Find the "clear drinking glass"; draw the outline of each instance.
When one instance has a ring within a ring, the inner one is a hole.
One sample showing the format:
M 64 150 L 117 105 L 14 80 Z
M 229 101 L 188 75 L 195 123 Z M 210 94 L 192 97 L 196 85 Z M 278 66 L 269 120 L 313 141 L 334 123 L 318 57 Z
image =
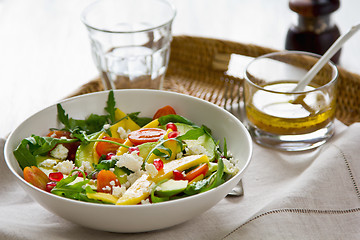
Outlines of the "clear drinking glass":
M 100 73 L 105 89 L 126 88 L 142 88 L 161 89 L 163 80 L 168 64 L 170 52 L 170 45 L 172 38 L 171 31 L 172 23 L 176 13 L 175 9 L 170 3 L 165 0 L 100 0 L 93 3 L 84 9 L 81 17 L 88 30 L 91 44 L 92 55 L 95 63 Z
M 254 140 L 258 143 L 262 145 L 281 150 L 290 151 L 298 151 L 310 149 L 320 146 L 328 140 L 334 133 L 334 124 L 336 101 L 336 86 L 338 74 L 337 68 L 332 62 L 328 62 L 314 78 L 310 84 L 301 92 L 292 93 L 299 80 L 301 80 L 309 69 L 310 69 L 321 56 L 305 52 L 289 51 L 268 54 L 257 58 L 250 62 L 245 71 L 244 93 L 246 117 L 246 121 L 249 130 Z

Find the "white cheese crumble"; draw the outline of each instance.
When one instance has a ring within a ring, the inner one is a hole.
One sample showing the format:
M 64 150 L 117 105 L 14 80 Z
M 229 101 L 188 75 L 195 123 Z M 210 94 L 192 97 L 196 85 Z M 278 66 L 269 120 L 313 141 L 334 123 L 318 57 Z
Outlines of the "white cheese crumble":
M 133 153 L 124 153 L 123 155 L 117 156 L 115 156 L 111 159 L 117 159 L 116 166 L 120 168 L 121 167 L 125 167 L 130 170 L 134 172 L 139 171 L 141 168 L 143 162 L 143 158 L 139 156 L 138 156 L 136 152 L 131 152 Z
M 156 175 L 157 177 L 158 171 L 154 165 L 155 164 L 150 164 L 146 163 L 145 165 L 145 169 L 148 174 L 149 174 L 153 179 Z
M 177 152 L 176 159 L 179 159 L 183 157 L 183 152 L 179 152 L 178 154 Z
M 119 134 L 120 138 L 125 139 L 127 139 L 128 135 L 131 131 L 130 129 L 126 130 L 122 127 L 119 127 L 117 130 L 117 131 Z
M 124 186 L 118 187 L 120 186 L 114 186 L 112 191 L 112 195 L 118 198 L 119 198 L 125 193 L 126 189 L 126 187 Z
M 102 127 L 106 130 L 110 128 L 110 124 L 106 124 Z
M 186 140 L 187 148 L 186 146 L 185 150 L 188 155 L 200 155 L 202 154 L 209 155 L 206 149 L 201 145 L 200 145 L 198 141 L 194 140 Z
M 43 161 L 38 165 L 40 166 L 50 168 L 54 167 L 57 163 L 57 161 L 53 159 L 47 159 Z
M 149 200 L 149 198 L 148 198 L 144 200 L 141 200 L 141 204 L 151 204 Z
M 54 168 L 56 170 L 64 174 L 69 175 L 72 170 L 73 170 L 75 166 L 73 162 L 68 160 L 64 160 L 66 161 L 59 162 Z
M 69 150 L 61 144 L 58 144 L 50 153 L 51 156 L 58 159 L 63 160 L 65 160 L 67 158 Z
M 80 169 L 86 172 L 87 173 L 91 173 L 93 170 L 91 163 L 87 161 L 82 161 L 82 164 L 79 169 Z
M 235 165 L 228 160 L 226 159 L 222 159 L 224 164 L 224 171 L 230 174 L 235 175 L 239 170 Z
M 110 186 L 106 186 L 101 189 L 104 191 L 111 191 L 111 187 Z

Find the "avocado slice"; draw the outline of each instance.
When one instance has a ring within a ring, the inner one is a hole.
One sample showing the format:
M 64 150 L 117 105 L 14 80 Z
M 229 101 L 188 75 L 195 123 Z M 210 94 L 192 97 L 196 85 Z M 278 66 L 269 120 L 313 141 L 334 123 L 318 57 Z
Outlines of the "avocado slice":
M 180 193 L 186 189 L 188 184 L 188 181 L 186 180 L 179 180 L 169 179 L 168 181 L 161 183 L 156 189 L 158 190 L 155 190 L 155 194 L 161 197 L 168 197 L 173 196 Z
M 82 166 L 82 162 L 85 161 L 91 162 L 90 163 L 91 167 L 92 166 L 94 162 L 93 154 L 93 150 L 95 143 L 96 142 L 91 142 L 87 144 L 80 144 L 76 152 L 75 159 L 74 164 L 75 162 L 75 166 L 80 167 Z M 95 133 L 97 134 L 92 135 L 90 139 L 97 139 L 101 132 Z
M 209 158 L 209 161 L 213 161 L 215 157 L 216 147 L 216 145 L 213 138 L 210 136 L 206 134 L 205 134 L 201 136 L 196 140 L 194 141 L 197 141 L 199 145 L 201 145 L 206 149 L 208 158 Z M 176 126 L 181 135 L 185 134 L 188 131 L 194 129 L 194 127 L 190 125 L 182 123 L 175 123 Z
M 145 159 L 153 148 L 159 143 L 157 142 L 148 142 L 137 146 L 139 149 L 139 156 Z

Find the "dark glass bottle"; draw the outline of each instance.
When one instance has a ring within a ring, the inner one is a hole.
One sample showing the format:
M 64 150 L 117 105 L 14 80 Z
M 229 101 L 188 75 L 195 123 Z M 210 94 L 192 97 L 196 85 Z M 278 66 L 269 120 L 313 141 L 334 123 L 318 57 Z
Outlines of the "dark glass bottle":
M 298 14 L 297 23 L 292 25 L 288 31 L 286 38 L 285 48 L 288 50 L 298 50 L 311 52 L 323 55 L 327 50 L 336 40 L 340 36 L 340 32 L 337 26 L 331 21 L 331 13 L 335 12 L 340 6 L 340 0 L 290 0 L 289 5 L 290 9 Z M 331 60 L 335 63 L 339 63 L 340 49 Z

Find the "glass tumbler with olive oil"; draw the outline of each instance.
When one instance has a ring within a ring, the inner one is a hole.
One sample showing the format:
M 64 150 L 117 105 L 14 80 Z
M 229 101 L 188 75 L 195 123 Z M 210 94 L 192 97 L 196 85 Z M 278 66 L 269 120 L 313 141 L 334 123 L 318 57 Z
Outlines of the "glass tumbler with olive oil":
M 283 51 L 264 55 L 257 58 L 250 62 L 245 71 L 244 93 L 246 117 L 246 123 L 254 141 L 262 145 L 276 149 L 287 151 L 300 151 L 315 148 L 325 143 L 334 133 L 334 123 L 336 104 L 336 86 L 338 74 L 338 70 L 332 62 L 328 62 L 320 71 L 303 91 L 299 92 L 293 91 L 297 84 L 305 75 L 321 56 L 314 54 L 305 52 L 293 51 Z

